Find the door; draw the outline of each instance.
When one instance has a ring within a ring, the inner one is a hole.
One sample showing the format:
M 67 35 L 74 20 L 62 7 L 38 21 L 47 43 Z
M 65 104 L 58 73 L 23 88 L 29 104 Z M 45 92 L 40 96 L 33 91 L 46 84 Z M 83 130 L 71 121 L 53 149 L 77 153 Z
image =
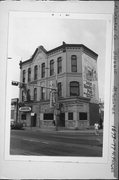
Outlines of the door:
M 59 121 L 58 125 L 61 127 L 65 127 L 65 113 L 61 113 L 59 117 Z
M 31 125 L 32 127 L 36 127 L 36 125 L 37 115 L 35 113 L 34 116 L 31 116 Z

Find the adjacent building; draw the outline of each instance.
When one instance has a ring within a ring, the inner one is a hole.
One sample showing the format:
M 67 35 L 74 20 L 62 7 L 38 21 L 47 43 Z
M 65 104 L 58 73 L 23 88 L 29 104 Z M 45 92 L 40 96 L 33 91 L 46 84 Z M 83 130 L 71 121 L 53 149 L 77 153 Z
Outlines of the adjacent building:
M 94 125 L 94 123 L 99 121 L 99 104 L 98 85 L 97 62 L 98 55 L 93 51 L 87 47 L 82 44 L 66 44 L 64 41 L 62 45 L 48 51 L 42 46 L 39 46 L 35 51 L 31 58 L 23 62 L 20 62 L 20 72 L 21 70 L 20 79 L 21 85 L 19 99 L 20 101 L 27 110 L 21 109 L 19 112 L 19 118 L 21 121 L 25 121 L 27 126 L 41 127 L 49 127 L 54 126 L 53 121 L 55 118 L 55 114 L 58 114 L 58 126 L 69 128 L 84 128 Z M 51 105 L 51 97 L 53 102 L 52 92 L 51 88 L 56 89 L 57 87 L 57 92 L 54 97 L 54 104 Z M 55 98 L 57 99 L 56 104 L 55 102 Z M 31 110 L 26 111 L 30 108 Z
M 18 120 L 18 107 L 19 99 L 18 98 L 15 98 L 11 99 L 11 123 L 17 122 Z

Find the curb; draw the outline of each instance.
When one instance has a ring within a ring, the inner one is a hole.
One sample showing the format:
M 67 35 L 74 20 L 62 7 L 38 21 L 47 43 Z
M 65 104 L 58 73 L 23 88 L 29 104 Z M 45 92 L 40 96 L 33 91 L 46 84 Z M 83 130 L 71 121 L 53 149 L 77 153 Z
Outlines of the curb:
M 80 130 L 68 129 L 58 129 L 57 132 L 55 128 L 33 128 L 27 127 L 25 128 L 24 129 L 24 130 L 33 131 L 38 131 L 36 132 L 40 131 L 44 131 L 45 133 L 45 131 L 50 132 L 55 132 L 70 133 L 84 133 L 91 134 L 95 134 L 95 130 L 90 130 L 84 129 L 86 130 L 78 129 Z M 103 129 L 99 130 L 99 134 L 103 134 L 103 130 L 101 130 Z

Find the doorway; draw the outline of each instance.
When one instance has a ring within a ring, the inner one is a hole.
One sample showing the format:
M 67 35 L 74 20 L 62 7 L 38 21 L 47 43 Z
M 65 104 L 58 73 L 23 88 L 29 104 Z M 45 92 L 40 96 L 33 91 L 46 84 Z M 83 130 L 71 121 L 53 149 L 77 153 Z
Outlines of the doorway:
M 36 127 L 37 118 L 37 114 L 35 112 L 34 116 L 31 116 L 31 121 L 32 127 Z
M 58 125 L 61 127 L 65 127 L 65 113 L 60 113 L 59 117 L 59 121 Z

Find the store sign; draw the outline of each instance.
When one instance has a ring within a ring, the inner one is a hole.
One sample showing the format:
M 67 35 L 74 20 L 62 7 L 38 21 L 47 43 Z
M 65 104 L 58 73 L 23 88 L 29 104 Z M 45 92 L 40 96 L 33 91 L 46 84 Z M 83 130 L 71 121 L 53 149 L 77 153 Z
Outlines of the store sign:
M 36 113 L 31 113 L 31 116 L 34 116 L 35 114 Z
M 20 106 L 19 111 L 24 112 L 30 112 L 31 111 L 31 107 L 21 107 Z

